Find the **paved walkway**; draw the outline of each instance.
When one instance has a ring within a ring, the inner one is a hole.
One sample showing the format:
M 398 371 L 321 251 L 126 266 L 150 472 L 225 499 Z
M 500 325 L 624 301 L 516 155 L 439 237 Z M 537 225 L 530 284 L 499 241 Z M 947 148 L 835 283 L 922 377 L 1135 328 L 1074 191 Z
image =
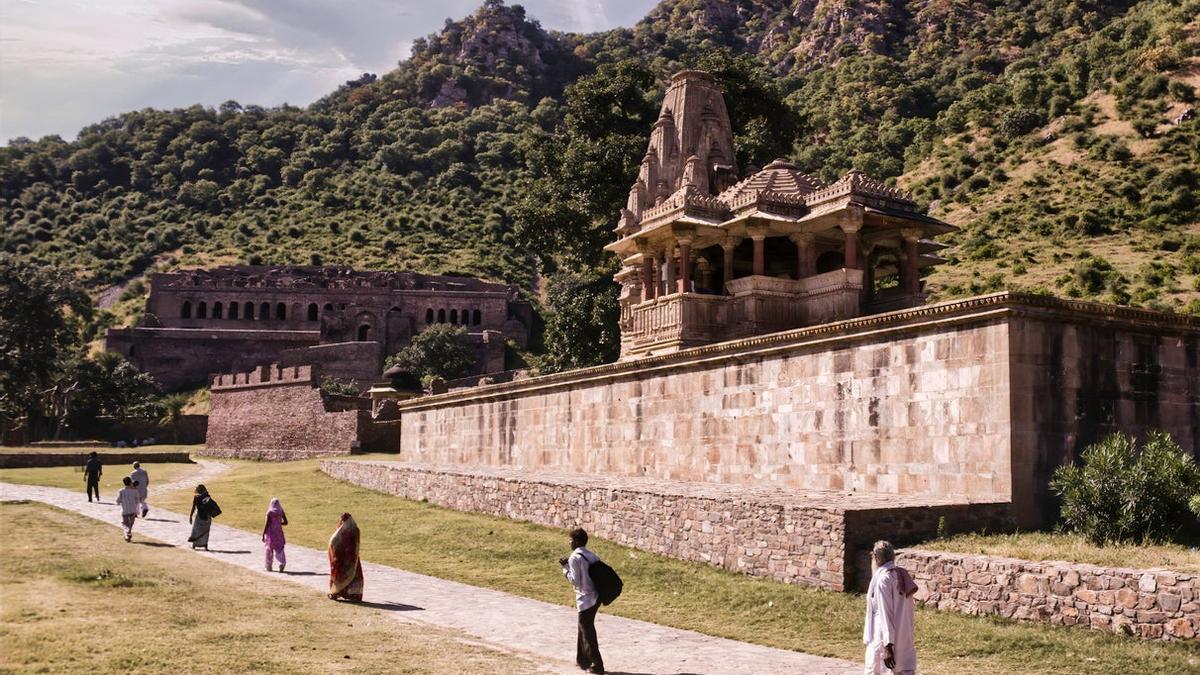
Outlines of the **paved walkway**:
M 455 629 L 505 650 L 529 656 L 552 672 L 574 673 L 575 611 L 570 608 L 364 562 L 365 592 L 363 605 L 393 611 L 393 618 L 401 622 L 414 621 Z M 602 609 L 596 624 L 606 665 L 611 673 L 701 673 L 715 675 L 778 673 L 859 673 L 862 667 L 851 662 L 759 646 L 605 614 Z M 113 502 L 88 503 L 83 493 L 63 489 L 0 483 L 0 499 L 41 501 L 119 527 L 120 515 Z M 213 523 L 210 544 L 213 551 L 196 553 L 265 574 L 261 535 Z M 291 544 L 287 545 L 288 573 L 274 575 L 324 594 L 328 586 L 327 552 Z M 190 528 L 186 516 L 155 508 L 152 496 L 149 518 L 136 521 L 134 539 L 149 538 L 185 547 Z M 200 474 L 180 482 L 190 486 L 223 472 L 225 465 L 204 461 Z M 152 493 L 172 489 L 171 485 L 153 486 Z

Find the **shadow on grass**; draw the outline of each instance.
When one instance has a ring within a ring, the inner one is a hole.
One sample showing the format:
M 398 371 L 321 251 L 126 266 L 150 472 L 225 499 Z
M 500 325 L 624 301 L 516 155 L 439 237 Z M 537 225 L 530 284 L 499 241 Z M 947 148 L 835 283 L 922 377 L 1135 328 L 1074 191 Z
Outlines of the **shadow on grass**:
M 385 602 L 377 602 L 359 601 L 351 604 L 390 611 L 424 611 L 424 608 L 416 606 L 401 603 Z

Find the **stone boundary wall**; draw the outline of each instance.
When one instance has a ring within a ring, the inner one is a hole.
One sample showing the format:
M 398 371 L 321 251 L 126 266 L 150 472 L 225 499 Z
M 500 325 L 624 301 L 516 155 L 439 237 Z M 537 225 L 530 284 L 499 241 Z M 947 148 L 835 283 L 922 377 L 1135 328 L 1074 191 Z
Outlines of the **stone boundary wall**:
M 509 469 L 463 469 L 402 463 L 328 460 L 320 463 L 322 471 L 334 478 L 366 488 L 461 511 L 487 514 L 559 528 L 584 527 L 590 534 L 641 550 L 775 580 L 836 590 L 852 587 L 856 550 L 846 542 L 869 541 L 884 535 L 902 540 L 932 535 L 943 516 L 950 531 L 964 531 L 986 526 L 1001 528 L 1012 521 L 1007 504 L 920 504 L 899 499 L 824 493 L 803 495 L 778 489 L 585 475 L 531 473 Z M 888 513 L 888 518 L 869 517 L 853 521 L 858 531 L 847 534 L 848 515 L 857 509 L 874 513 Z
M 1143 639 L 1190 640 L 1200 636 L 1200 576 L 1161 569 L 1114 568 L 1058 561 L 1035 562 L 995 556 L 963 554 L 916 549 L 902 549 L 897 552 L 897 563 L 911 572 L 919 587 L 916 599 L 926 605 L 971 615 L 994 615 L 1012 619 L 1082 627 L 1132 635 Z M 865 552 L 859 556 L 858 570 L 869 569 L 869 559 Z M 858 587 L 862 591 L 869 580 L 869 574 L 859 576 Z
M 79 453 L 4 453 L 0 448 L 0 469 L 21 468 L 58 467 L 66 466 L 81 467 L 87 462 L 90 450 Z M 108 452 L 96 450 L 99 459 L 104 467 L 122 465 L 130 465 L 135 461 L 148 464 L 153 463 L 192 463 L 188 452 L 152 452 L 140 453 L 124 451 L 120 452 Z

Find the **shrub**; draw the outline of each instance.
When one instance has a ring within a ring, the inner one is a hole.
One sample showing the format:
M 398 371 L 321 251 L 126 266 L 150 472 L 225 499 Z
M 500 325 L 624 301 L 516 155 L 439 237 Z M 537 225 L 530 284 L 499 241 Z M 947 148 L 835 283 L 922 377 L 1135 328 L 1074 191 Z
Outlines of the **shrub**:
M 320 384 L 320 389 L 322 393 L 329 395 L 358 396 L 359 392 L 356 380 L 344 381 L 326 376 Z
M 1062 524 L 1065 529 L 1081 533 L 1095 544 L 1131 542 L 1142 543 L 1167 540 L 1191 519 L 1188 503 L 1200 495 L 1200 469 L 1190 454 L 1181 449 L 1167 434 L 1152 431 L 1140 449 L 1132 437 L 1118 433 L 1086 448 L 1080 458 L 1082 463 L 1059 467 L 1050 481 L 1050 488 L 1062 498 L 1061 512 Z

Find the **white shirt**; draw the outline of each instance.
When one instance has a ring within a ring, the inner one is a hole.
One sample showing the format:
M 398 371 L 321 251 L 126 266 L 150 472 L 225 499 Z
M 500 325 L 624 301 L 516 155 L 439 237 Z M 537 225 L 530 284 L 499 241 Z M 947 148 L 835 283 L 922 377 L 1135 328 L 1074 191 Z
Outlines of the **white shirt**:
M 577 610 L 583 611 L 591 608 L 600 600 L 589 573 L 590 563 L 600 560 L 595 554 L 583 547 L 574 550 L 568 560 L 567 566 L 563 570 L 565 576 L 575 589 Z
M 868 672 L 888 673 L 883 664 L 884 648 L 888 643 L 893 645 L 896 673 L 916 671 L 916 656 L 913 638 L 914 608 L 913 600 L 901 592 L 898 576 L 895 572 L 894 562 L 888 562 L 881 566 L 873 576 L 869 587 L 863 637 L 863 643 L 869 646 L 866 652 Z
M 136 491 L 144 500 L 148 494 L 148 486 L 149 482 L 148 473 L 141 467 L 133 470 L 130 475 L 131 480 L 139 482 Z
M 131 487 L 127 487 L 120 490 L 115 501 L 122 507 L 122 515 L 137 514 L 139 506 L 139 496 L 137 490 Z

